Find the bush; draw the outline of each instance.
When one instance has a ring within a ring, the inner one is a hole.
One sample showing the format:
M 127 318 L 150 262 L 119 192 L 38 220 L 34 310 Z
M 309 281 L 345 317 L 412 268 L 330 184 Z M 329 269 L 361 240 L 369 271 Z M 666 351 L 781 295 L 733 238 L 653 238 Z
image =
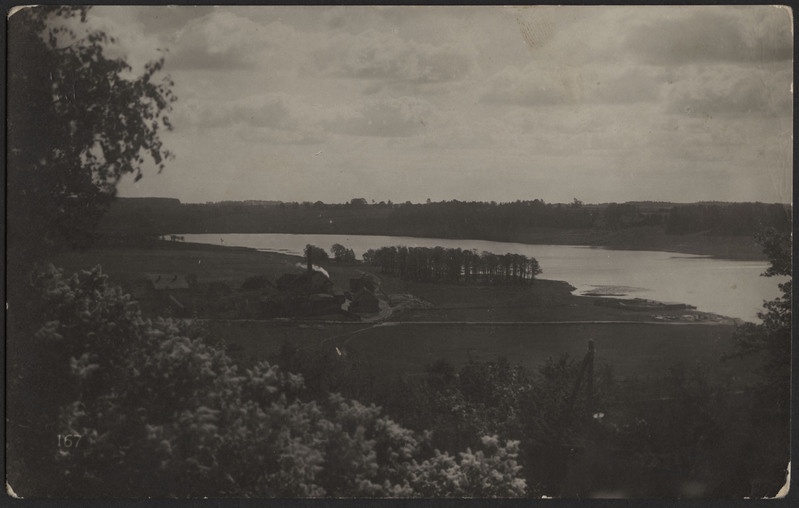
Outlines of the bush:
M 347 248 L 340 244 L 336 243 L 331 248 L 331 252 L 333 253 L 335 261 L 340 264 L 352 264 L 356 263 L 356 257 L 353 250 Z
M 24 496 L 198 497 L 203 496 L 289 497 L 348 496 L 370 497 L 441 496 L 523 496 L 526 482 L 518 477 L 518 442 L 501 443 L 496 437 L 484 438 L 480 449 L 459 454 L 460 459 L 430 449 L 429 434 L 408 430 L 382 414 L 381 408 L 329 393 L 322 401 L 302 401 L 303 378 L 262 361 L 243 371 L 222 351 L 203 338 L 204 331 L 191 322 L 162 319 L 144 320 L 131 298 L 107 283 L 99 268 L 66 277 L 52 266 L 35 280 L 46 303 L 44 321 L 34 339 L 49 351 L 50 365 L 57 367 L 58 433 L 62 436 L 82 436 L 52 454 L 57 468 L 47 480 L 48 492 L 18 492 Z
M 241 288 L 243 290 L 253 290 L 262 289 L 266 288 L 270 284 L 266 277 L 262 276 L 250 276 L 242 283 Z

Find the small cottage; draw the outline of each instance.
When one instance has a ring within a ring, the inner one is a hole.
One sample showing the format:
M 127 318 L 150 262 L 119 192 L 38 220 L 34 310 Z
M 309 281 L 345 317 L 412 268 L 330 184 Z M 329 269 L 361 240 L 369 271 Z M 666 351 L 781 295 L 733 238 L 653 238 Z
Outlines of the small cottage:
M 353 294 L 352 300 L 349 306 L 349 311 L 360 313 L 376 313 L 380 311 L 379 307 L 380 301 L 376 295 L 371 291 L 362 287 L 360 290 Z
M 283 292 L 306 294 L 323 293 L 332 294 L 334 286 L 331 280 L 324 274 L 317 271 L 305 272 L 298 274 L 283 274 L 277 279 L 276 284 L 279 290 Z
M 375 281 L 369 274 L 364 274 L 360 277 L 350 279 L 349 283 L 351 292 L 354 293 L 358 292 L 361 288 L 365 288 L 374 293 L 376 290 L 378 285 Z
M 185 274 L 146 273 L 145 276 L 152 286 L 152 288 L 159 291 L 163 290 L 186 289 L 190 288 Z

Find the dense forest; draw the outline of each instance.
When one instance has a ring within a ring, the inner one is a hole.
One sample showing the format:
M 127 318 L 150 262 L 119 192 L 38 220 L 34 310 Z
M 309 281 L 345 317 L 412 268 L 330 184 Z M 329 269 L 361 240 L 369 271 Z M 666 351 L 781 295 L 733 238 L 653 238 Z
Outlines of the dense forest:
M 433 248 L 397 246 L 399 247 L 383 247 L 377 250 L 371 249 L 364 254 L 364 262 L 381 268 L 382 273 L 396 275 L 404 279 L 425 282 L 449 282 L 507 284 L 522 284 L 532 282 L 537 274 L 542 272 L 536 259 L 518 254 L 509 254 L 499 255 L 487 252 L 481 254 L 468 250 L 438 247 Z
M 390 202 L 369 203 L 361 198 L 343 204 L 263 202 L 231 202 L 196 204 L 184 204 L 175 199 L 117 199 L 100 226 L 107 235 L 122 230 L 127 234 L 151 235 L 197 233 L 293 233 L 389 235 L 550 243 L 603 244 L 608 235 L 643 228 L 668 235 L 751 236 L 767 227 L 789 232 L 791 211 L 789 205 L 756 203 L 723 203 L 715 202 L 688 204 L 644 202 L 585 204 L 577 200 L 568 204 L 551 204 L 539 199 L 501 203 L 451 201 L 397 204 Z

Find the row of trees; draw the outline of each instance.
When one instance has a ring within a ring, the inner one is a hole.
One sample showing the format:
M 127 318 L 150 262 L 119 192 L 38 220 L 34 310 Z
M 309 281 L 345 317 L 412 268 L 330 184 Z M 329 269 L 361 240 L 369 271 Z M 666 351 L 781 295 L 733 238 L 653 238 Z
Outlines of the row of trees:
M 363 254 L 364 262 L 380 267 L 382 273 L 395 275 L 405 279 L 424 282 L 479 283 L 502 284 L 519 284 L 530 283 L 542 271 L 536 259 L 519 254 L 509 254 L 499 255 L 488 252 L 478 253 L 474 250 L 438 247 L 434 248 L 395 246 L 369 250 Z
M 352 264 L 356 262 L 356 257 L 353 250 L 337 243 L 332 246 L 331 251 L 334 261 L 339 264 Z M 330 261 L 330 255 L 323 248 L 309 244 L 305 247 L 304 252 L 306 259 L 310 258 L 313 262 L 318 263 Z
M 331 248 L 335 261 L 340 264 L 352 264 L 356 262 L 356 257 L 354 251 L 350 248 L 348 248 L 340 244 L 336 243 Z

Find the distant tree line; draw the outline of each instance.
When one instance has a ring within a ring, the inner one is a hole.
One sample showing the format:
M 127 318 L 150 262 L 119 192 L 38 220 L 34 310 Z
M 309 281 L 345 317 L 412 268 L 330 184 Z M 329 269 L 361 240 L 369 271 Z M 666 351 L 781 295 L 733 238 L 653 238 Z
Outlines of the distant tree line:
M 517 241 L 529 232 L 580 231 L 588 235 L 580 238 L 578 243 L 585 243 L 586 239 L 617 231 L 645 227 L 672 235 L 699 233 L 714 236 L 751 236 L 767 227 L 786 232 L 791 211 L 790 205 L 755 203 L 716 203 L 682 204 L 650 202 L 587 204 L 577 201 L 567 204 L 551 204 L 539 199 L 506 203 L 447 201 L 419 204 L 367 203 L 365 199 L 355 199 L 345 204 L 326 204 L 321 202 L 265 204 L 239 203 L 180 204 L 177 200 L 118 199 L 101 224 L 101 229 L 110 234 L 122 230 L 127 234 L 134 232 L 153 235 L 192 233 L 288 233 L 311 234 L 362 234 L 504 241 Z
M 475 251 L 452 248 L 434 247 L 436 248 L 395 246 L 369 250 L 363 254 L 364 262 L 381 268 L 381 273 L 395 275 L 405 279 L 423 282 L 479 283 L 502 284 L 517 284 L 530 283 L 542 271 L 536 259 L 519 254 L 509 254 L 499 255 L 487 252 L 479 254 Z
M 331 248 L 333 259 L 337 264 L 354 264 L 358 262 L 353 250 L 335 242 Z M 330 255 L 322 248 L 311 244 L 307 244 L 304 250 L 304 254 L 306 261 L 310 261 L 314 263 L 319 263 L 331 261 Z
M 749 234 L 753 235 L 766 228 L 772 228 L 778 231 L 790 231 L 791 218 L 790 213 L 783 205 L 774 204 L 766 205 L 759 203 L 737 203 L 732 205 L 704 204 L 695 204 L 672 208 L 669 212 L 665 224 L 665 233 L 670 234 L 681 234 L 706 233 L 715 236 L 732 236 L 744 234 Z

